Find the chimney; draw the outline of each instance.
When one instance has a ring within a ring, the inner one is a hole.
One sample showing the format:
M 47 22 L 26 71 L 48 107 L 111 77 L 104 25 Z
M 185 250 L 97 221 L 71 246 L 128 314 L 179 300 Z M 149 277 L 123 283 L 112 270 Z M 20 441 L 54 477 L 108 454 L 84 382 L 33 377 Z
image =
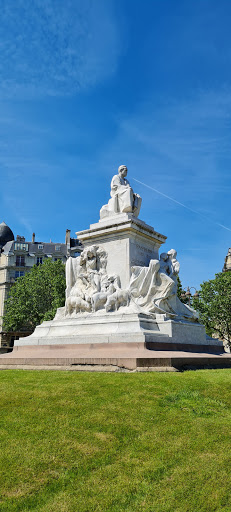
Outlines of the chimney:
M 66 229 L 65 244 L 70 246 L 70 231 L 71 231 L 70 229 Z
M 33 233 L 32 236 L 32 243 L 35 243 L 35 233 Z

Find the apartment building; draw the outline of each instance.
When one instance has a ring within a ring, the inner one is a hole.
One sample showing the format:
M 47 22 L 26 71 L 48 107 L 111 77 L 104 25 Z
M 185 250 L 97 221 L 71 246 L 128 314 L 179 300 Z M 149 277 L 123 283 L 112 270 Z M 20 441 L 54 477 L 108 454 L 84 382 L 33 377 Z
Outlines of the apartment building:
M 60 259 L 64 264 L 69 256 L 75 257 L 79 255 L 82 249 L 81 244 L 77 238 L 70 238 L 70 230 L 66 229 L 65 243 L 42 242 L 35 240 L 35 234 L 33 233 L 31 241 L 26 241 L 25 237 L 19 235 L 15 238 L 11 229 L 7 226 L 5 222 L 0 223 L 0 347 L 8 347 L 13 346 L 14 340 L 22 336 L 26 336 L 31 333 L 26 332 L 14 333 L 7 333 L 3 331 L 3 320 L 5 308 L 5 302 L 9 289 L 18 277 L 25 275 L 25 273 L 30 271 L 33 265 L 41 265 L 46 258 L 50 258 L 54 261 Z

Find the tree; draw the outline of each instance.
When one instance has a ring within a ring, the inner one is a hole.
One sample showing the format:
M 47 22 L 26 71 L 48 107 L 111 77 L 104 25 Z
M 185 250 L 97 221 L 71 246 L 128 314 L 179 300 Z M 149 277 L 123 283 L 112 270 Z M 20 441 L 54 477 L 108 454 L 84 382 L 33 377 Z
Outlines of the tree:
M 177 295 L 181 302 L 185 304 L 188 304 L 188 298 L 183 295 L 183 290 L 181 281 L 179 275 L 177 275 Z
M 214 335 L 220 338 L 229 346 L 231 346 L 231 271 L 216 274 L 215 279 L 203 283 L 199 292 L 199 298 L 193 298 L 193 307 L 199 312 L 201 324 L 202 322 L 206 329 L 207 334 L 211 336 Z
M 177 295 L 180 300 L 181 300 L 181 296 L 183 292 L 182 284 L 180 278 L 178 274 L 177 277 Z
M 52 320 L 58 307 L 64 306 L 65 300 L 65 265 L 59 260 L 55 262 L 48 259 L 38 266 L 34 265 L 32 268 L 25 276 L 19 277 L 11 288 L 6 303 L 6 312 L 4 316 L 4 329 L 7 331 L 32 330 L 44 320 Z

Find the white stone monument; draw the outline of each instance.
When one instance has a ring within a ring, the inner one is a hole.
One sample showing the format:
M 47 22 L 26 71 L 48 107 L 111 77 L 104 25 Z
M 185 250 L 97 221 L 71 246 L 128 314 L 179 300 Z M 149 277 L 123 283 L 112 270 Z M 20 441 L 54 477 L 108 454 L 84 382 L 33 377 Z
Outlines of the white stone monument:
M 38 326 L 31 336 L 16 341 L 14 351 L 28 347 L 35 349 L 53 348 L 53 356 L 57 348 L 61 349 L 65 360 L 75 360 L 73 353 L 86 361 L 93 361 L 95 365 L 102 361 L 102 353 L 108 361 L 115 361 L 115 352 L 120 357 L 132 358 L 137 351 L 146 359 L 157 350 L 176 350 L 217 352 L 222 351 L 222 343 L 218 340 L 212 340 L 206 336 L 204 327 L 199 324 L 197 314 L 191 307 L 181 303 L 177 296 L 177 278 L 180 268 L 176 251 L 172 249 L 159 255 L 159 249 L 166 240 L 165 236 L 157 232 L 153 228 L 137 218 L 139 213 L 142 199 L 134 192 L 126 178 L 127 169 L 124 165 L 119 167 L 117 175 L 113 177 L 111 184 L 111 200 L 101 208 L 99 222 L 91 225 L 89 229 L 75 233 L 84 246 L 80 256 L 76 258 L 69 258 L 66 264 L 66 298 L 65 307 L 58 309 L 54 320 L 45 322 Z M 90 353 L 86 359 L 86 349 Z
M 66 264 L 66 306 L 58 310 L 54 320 L 37 327 L 32 335 L 16 342 L 16 346 L 31 344 L 69 343 L 126 342 L 137 340 L 161 341 L 161 334 L 168 336 L 168 342 L 189 343 L 207 343 L 203 326 L 199 325 L 196 312 L 188 306 L 181 303 L 177 296 L 177 276 L 179 272 L 179 263 L 176 258 L 177 253 L 173 249 L 160 255 L 160 260 L 158 254 L 160 246 L 166 241 L 165 237 L 137 218 L 141 204 L 141 197 L 134 192 L 126 178 L 127 169 L 124 165 L 119 167 L 117 175 L 113 177 L 111 184 L 111 198 L 108 204 L 101 208 L 99 222 L 91 225 L 90 229 L 76 233 L 83 246 L 83 253 L 77 258 L 69 258 Z

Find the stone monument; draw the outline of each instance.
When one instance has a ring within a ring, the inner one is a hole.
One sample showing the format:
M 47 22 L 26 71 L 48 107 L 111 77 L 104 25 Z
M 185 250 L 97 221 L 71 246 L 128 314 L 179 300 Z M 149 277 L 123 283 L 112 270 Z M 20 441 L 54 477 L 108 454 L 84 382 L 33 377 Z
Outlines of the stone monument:
M 171 249 L 159 255 L 159 249 L 167 238 L 138 218 L 142 200 L 133 190 L 127 179 L 127 168 L 123 164 L 111 181 L 111 199 L 101 208 L 99 223 L 92 224 L 89 229 L 75 233 L 84 246 L 80 257 L 68 259 L 66 265 L 66 299 L 64 307 L 58 309 L 54 320 L 45 322 L 38 326 L 31 336 L 16 341 L 12 357 L 25 358 L 31 348 L 27 361 L 37 360 L 54 361 L 47 364 L 62 364 L 63 360 L 68 364 L 112 364 L 129 368 L 140 366 L 174 366 L 166 362 L 172 352 L 179 358 L 180 351 L 187 353 L 206 353 L 206 357 L 223 352 L 222 343 L 218 340 L 212 340 L 206 336 L 204 327 L 198 323 L 198 314 L 189 306 L 182 303 L 177 296 L 177 278 L 180 267 L 175 249 Z

